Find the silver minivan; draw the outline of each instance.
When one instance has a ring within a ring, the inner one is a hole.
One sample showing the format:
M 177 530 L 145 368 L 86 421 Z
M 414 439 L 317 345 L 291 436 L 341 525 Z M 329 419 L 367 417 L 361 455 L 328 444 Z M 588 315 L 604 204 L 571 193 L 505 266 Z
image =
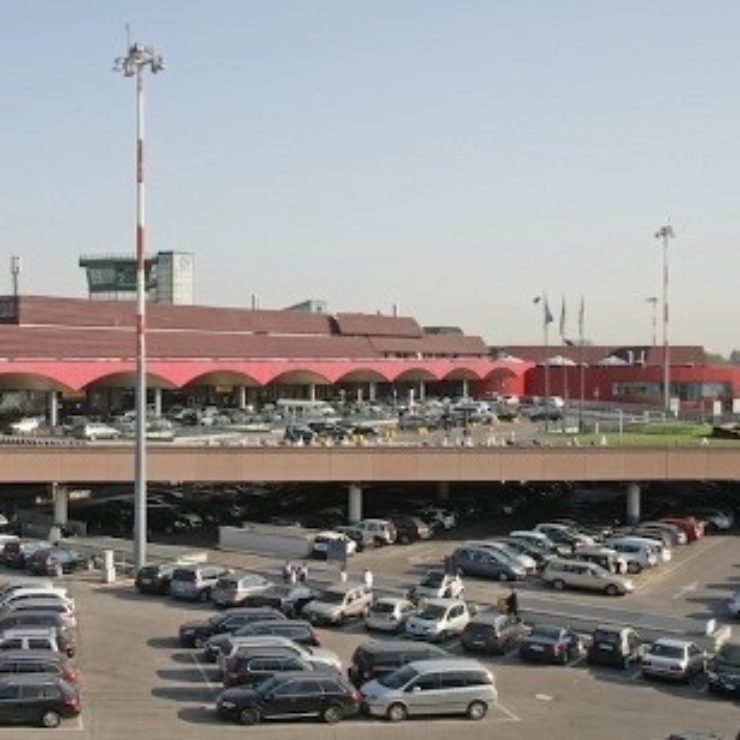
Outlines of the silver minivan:
M 463 714 L 474 720 L 481 720 L 498 699 L 493 674 L 477 660 L 451 658 L 415 661 L 401 667 L 389 674 L 365 684 L 361 688 L 364 709 L 371 715 L 383 717 L 393 722 L 401 721 L 410 716 L 437 714 Z
M 625 594 L 634 590 L 634 584 L 631 579 L 611 573 L 595 563 L 557 558 L 550 561 L 542 572 L 541 577 L 545 583 L 559 590 L 567 587 L 584 589 L 604 592 L 608 595 Z

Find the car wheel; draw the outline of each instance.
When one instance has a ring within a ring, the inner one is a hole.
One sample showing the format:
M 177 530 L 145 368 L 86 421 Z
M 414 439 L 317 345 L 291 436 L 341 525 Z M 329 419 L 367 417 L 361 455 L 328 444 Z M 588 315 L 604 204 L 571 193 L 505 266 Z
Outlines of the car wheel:
M 332 705 L 325 708 L 322 713 L 322 719 L 328 724 L 333 724 L 339 722 L 343 717 L 344 712 L 341 706 L 336 705 Z
M 388 720 L 392 722 L 400 722 L 406 720 L 408 713 L 406 708 L 403 704 L 395 703 L 388 708 L 386 715 Z
M 605 589 L 605 593 L 610 596 L 614 596 L 618 594 L 619 592 L 618 588 L 613 584 L 608 584 Z
M 565 585 L 564 581 L 560 579 L 556 579 L 552 581 L 552 587 L 557 590 L 563 590 Z
M 203 590 L 199 592 L 198 599 L 199 601 L 204 603 L 208 601 L 210 598 L 210 591 L 207 589 L 203 589 Z
M 406 545 L 410 543 L 410 539 L 408 535 L 404 534 L 399 537 L 399 540 L 400 544 Z
M 240 711 L 239 718 L 240 722 L 244 725 L 254 725 L 258 723 L 260 718 L 257 710 L 253 708 L 247 708 Z
M 47 710 L 41 715 L 40 722 L 41 725 L 46 728 L 53 728 L 58 727 L 61 721 L 60 714 L 54 710 Z
M 487 707 L 486 703 L 479 701 L 474 701 L 467 707 L 467 716 L 472 720 L 478 721 L 482 719 L 486 715 L 488 707 Z
M 643 570 L 642 565 L 636 562 L 629 562 L 627 568 L 628 572 L 632 574 L 638 574 Z
M 509 580 L 509 574 L 504 571 L 500 571 L 498 574 L 497 578 L 500 582 L 504 582 Z
M 204 637 L 199 635 L 195 637 L 193 643 L 195 648 L 200 649 L 204 647 L 205 643 L 205 639 Z

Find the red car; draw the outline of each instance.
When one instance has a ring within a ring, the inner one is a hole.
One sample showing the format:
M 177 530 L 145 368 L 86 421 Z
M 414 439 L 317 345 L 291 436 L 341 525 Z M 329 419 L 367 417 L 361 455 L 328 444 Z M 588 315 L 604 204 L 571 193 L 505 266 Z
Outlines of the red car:
M 705 523 L 692 516 L 687 516 L 683 517 L 663 517 L 660 521 L 677 526 L 685 532 L 688 542 L 694 542 L 704 536 Z

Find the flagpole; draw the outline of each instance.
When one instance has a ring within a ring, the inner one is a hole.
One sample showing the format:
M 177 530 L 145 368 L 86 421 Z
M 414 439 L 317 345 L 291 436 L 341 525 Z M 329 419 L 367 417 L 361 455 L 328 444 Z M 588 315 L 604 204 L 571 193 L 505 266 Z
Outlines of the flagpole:
M 568 386 L 568 365 L 569 359 L 562 355 L 564 359 L 562 367 L 562 373 L 563 399 L 564 403 L 563 408 L 563 432 L 565 432 L 567 425 L 567 418 L 569 391 Z M 562 349 L 566 346 L 565 332 L 566 310 L 565 297 L 563 294 L 561 307 L 560 330 Z
M 548 349 L 549 345 L 549 331 L 548 329 L 550 316 L 549 315 L 549 309 L 547 297 L 547 293 L 543 291 L 543 308 L 544 340 L 545 354 L 544 358 L 545 366 L 545 422 L 544 429 L 546 433 L 549 431 L 549 404 L 550 386 Z
M 584 432 L 583 421 L 584 399 L 585 381 L 585 371 L 583 359 L 584 329 L 584 299 L 582 295 L 579 316 L 579 363 L 580 379 L 579 404 L 578 427 L 581 434 Z

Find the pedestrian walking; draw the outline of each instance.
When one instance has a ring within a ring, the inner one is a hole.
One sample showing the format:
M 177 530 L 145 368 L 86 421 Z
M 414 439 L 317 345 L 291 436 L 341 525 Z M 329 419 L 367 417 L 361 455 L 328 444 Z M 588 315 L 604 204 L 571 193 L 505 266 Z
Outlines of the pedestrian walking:
M 298 567 L 292 563 L 290 567 L 289 578 L 289 582 L 292 586 L 297 584 L 298 571 Z
M 346 568 L 342 567 L 340 571 L 339 578 L 341 583 L 346 583 L 348 578 Z
M 284 583 L 289 583 L 291 580 L 291 574 L 293 570 L 293 564 L 287 559 L 283 566 L 282 571 L 282 579 Z
M 365 586 L 369 589 L 373 588 L 374 579 L 373 574 L 367 567 L 363 573 L 363 582 Z
M 300 584 L 305 584 L 308 576 L 308 567 L 305 561 L 297 567 L 297 579 Z
M 515 618 L 519 622 L 518 596 L 516 590 L 512 587 L 509 594 L 506 599 L 507 613 Z

